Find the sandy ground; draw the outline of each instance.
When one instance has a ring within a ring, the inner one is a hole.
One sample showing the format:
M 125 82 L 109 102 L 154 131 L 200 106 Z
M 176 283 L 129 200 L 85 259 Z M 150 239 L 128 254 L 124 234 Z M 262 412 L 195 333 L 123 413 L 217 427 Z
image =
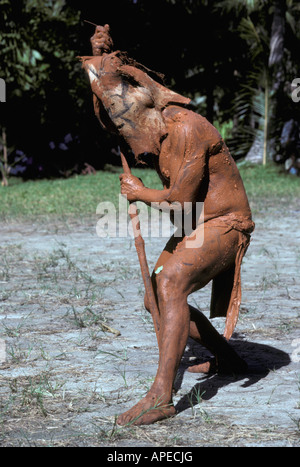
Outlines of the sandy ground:
M 176 380 L 176 393 L 174 400 L 178 413 L 175 417 L 150 426 L 134 427 L 118 427 L 115 423 L 115 416 L 130 407 L 143 396 L 152 383 L 157 368 L 158 354 L 155 335 L 150 318 L 143 306 L 143 286 L 134 244 L 130 238 L 99 238 L 96 233 L 96 221 L 66 223 L 56 222 L 43 224 L 7 223 L 1 226 L 0 293 L 0 446 L 276 446 L 299 446 L 300 421 L 300 311 L 300 294 L 298 281 L 300 273 L 299 211 L 277 213 L 272 210 L 255 217 L 256 230 L 242 267 L 243 294 L 240 318 L 231 342 L 233 346 L 248 363 L 249 372 L 241 376 L 196 375 L 185 371 L 189 365 L 204 359 L 209 355 L 206 350 L 189 341 Z M 148 262 L 152 268 L 167 238 L 146 238 Z M 210 296 L 210 285 L 190 297 L 190 303 L 208 315 Z M 224 324 L 221 318 L 213 321 L 222 333 Z

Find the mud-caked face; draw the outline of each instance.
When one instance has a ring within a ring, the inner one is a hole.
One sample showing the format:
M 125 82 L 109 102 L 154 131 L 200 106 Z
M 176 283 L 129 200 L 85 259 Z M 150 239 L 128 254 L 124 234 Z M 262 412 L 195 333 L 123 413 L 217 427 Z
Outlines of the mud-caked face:
M 95 105 L 96 114 L 102 103 L 113 125 L 130 146 L 137 158 L 139 154 L 147 152 L 155 154 L 159 154 L 161 141 L 162 136 L 167 132 L 165 126 L 162 116 L 161 111 L 156 108 L 154 98 L 150 90 L 136 82 L 116 73 L 107 73 L 100 75 L 92 65 L 89 65 L 87 69 L 94 95 L 102 102 Z

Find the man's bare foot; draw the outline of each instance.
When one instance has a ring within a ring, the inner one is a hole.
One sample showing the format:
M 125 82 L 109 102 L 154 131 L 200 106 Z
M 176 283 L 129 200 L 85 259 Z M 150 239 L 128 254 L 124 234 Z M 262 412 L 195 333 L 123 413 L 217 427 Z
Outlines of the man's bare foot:
M 128 424 L 139 425 L 148 425 L 160 420 L 174 416 L 176 412 L 172 402 L 167 403 L 163 397 L 152 394 L 149 392 L 145 397 L 130 409 L 124 413 L 120 415 L 117 419 L 117 424 L 124 426 Z
M 237 355 L 232 359 L 230 360 L 218 360 L 214 358 L 204 363 L 192 366 L 188 368 L 188 371 L 192 373 L 202 373 L 207 374 L 211 373 L 228 374 L 238 374 L 247 372 L 248 367 L 247 363 Z
M 194 365 L 188 368 L 188 371 L 192 373 L 203 373 L 205 374 L 212 373 L 216 372 L 216 363 L 215 359 L 213 359 L 202 364 Z

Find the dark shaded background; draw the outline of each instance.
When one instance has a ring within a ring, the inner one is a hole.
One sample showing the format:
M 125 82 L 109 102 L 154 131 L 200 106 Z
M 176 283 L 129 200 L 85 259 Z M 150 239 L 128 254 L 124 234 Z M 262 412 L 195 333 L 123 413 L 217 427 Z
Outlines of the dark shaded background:
M 7 102 L 1 105 L 1 126 L 6 129 L 10 159 L 15 160 L 25 154 L 22 163 L 16 165 L 14 172 L 26 177 L 66 176 L 104 167 L 106 163 L 119 164 L 119 158 L 116 154 L 119 140 L 103 132 L 94 115 L 90 87 L 87 77 L 82 69 L 77 56 L 91 54 L 90 38 L 95 28 L 83 20 L 87 20 L 99 24 L 110 24 L 115 49 L 127 51 L 129 55 L 153 70 L 161 72 L 165 75 L 165 84 L 176 91 L 193 99 L 195 111 L 200 112 L 212 122 L 233 121 L 233 133 L 239 134 L 239 122 L 234 110 L 234 105 L 240 90 L 260 62 L 253 60 L 248 40 L 243 39 L 239 28 L 242 20 L 250 12 L 216 7 L 220 2 L 202 0 L 188 1 L 154 0 L 66 1 L 63 10 L 68 10 L 71 21 L 43 17 L 43 9 L 56 2 L 15 0 L 10 8 L 8 18 L 1 18 L 1 29 L 5 31 L 21 31 L 16 43 L 22 55 L 22 34 L 26 35 L 26 42 L 30 44 L 30 21 L 33 25 L 31 47 L 41 51 L 43 59 L 26 71 L 33 81 L 27 90 L 23 90 L 23 75 L 19 77 L 17 61 L 7 85 Z M 274 4 L 286 4 L 285 0 L 272 1 L 261 1 L 259 10 L 251 12 L 251 17 L 262 37 L 266 33 L 270 42 Z M 285 79 L 288 83 L 294 76 L 295 62 L 300 59 L 295 52 L 299 46 L 299 37 L 287 26 L 285 32 L 285 41 L 291 65 L 285 69 Z M 281 106 L 281 112 L 276 131 L 279 138 L 283 123 L 291 118 L 299 119 L 299 111 L 285 95 L 285 104 Z M 228 143 L 235 158 L 245 156 L 253 140 L 253 135 L 248 138 L 244 153 L 238 153 L 239 146 L 233 138 Z M 5 79 L 9 69 L 8 60 L 14 60 L 14 51 L 6 52 L 2 49 L 2 58 L 6 64 L 0 75 Z M 254 129 L 253 112 L 248 113 L 242 123 L 243 127 L 251 124 Z M 41 63 L 48 63 L 47 76 L 42 78 Z M 37 8 L 24 13 L 24 4 L 36 4 Z M 36 29 L 33 29 L 39 14 L 41 19 Z M 70 58 L 68 51 L 73 51 L 74 56 Z

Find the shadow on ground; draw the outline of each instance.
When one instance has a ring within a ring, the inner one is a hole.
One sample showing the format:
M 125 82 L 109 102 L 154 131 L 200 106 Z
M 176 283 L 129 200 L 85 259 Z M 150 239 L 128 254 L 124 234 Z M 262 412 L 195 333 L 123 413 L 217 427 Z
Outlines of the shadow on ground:
M 191 390 L 181 398 L 175 406 L 177 413 L 180 413 L 194 405 L 199 404 L 199 397 L 196 395 L 201 393 L 201 400 L 209 400 L 215 396 L 220 389 L 235 382 L 246 380 L 241 386 L 245 388 L 256 384 L 267 376 L 270 372 L 281 368 L 288 365 L 291 361 L 288 354 L 274 347 L 258 343 L 250 342 L 232 337 L 230 343 L 236 352 L 245 360 L 248 365 L 248 372 L 238 375 L 226 375 L 210 374 L 206 377 L 199 373 L 200 382 L 193 386 Z M 197 354 L 197 360 L 193 360 L 193 364 L 197 364 L 205 362 L 211 356 L 205 349 L 198 345 L 191 343 L 183 356 L 176 380 L 175 388 L 175 392 L 178 392 L 181 386 L 185 372 L 191 365 L 190 357 Z

